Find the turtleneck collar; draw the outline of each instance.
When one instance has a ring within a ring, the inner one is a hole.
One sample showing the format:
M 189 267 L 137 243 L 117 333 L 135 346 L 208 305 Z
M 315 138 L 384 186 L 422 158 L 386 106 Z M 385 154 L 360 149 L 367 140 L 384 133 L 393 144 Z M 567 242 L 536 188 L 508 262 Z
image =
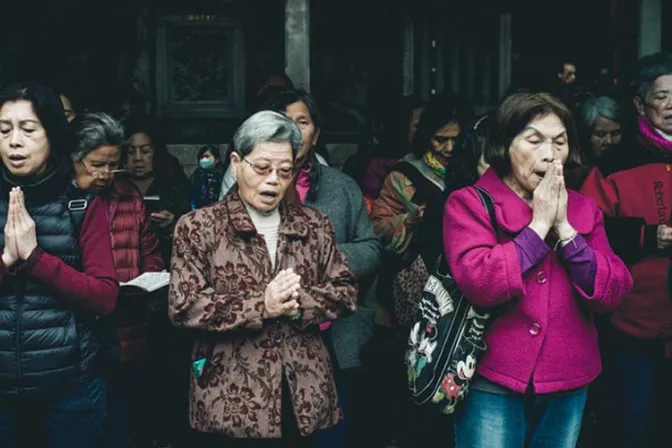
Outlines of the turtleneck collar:
M 70 172 L 70 163 L 66 160 L 61 161 L 50 161 L 50 165 L 45 172 L 38 175 L 24 176 L 14 176 L 6 167 L 2 167 L 2 197 L 7 199 L 9 190 L 14 187 L 20 187 L 23 191 L 26 203 L 33 205 L 37 205 L 49 202 L 60 195 L 68 185 L 71 179 Z
M 672 141 L 670 137 L 660 131 L 659 129 L 655 128 L 648 118 L 641 116 L 638 119 L 638 126 L 641 136 L 661 150 L 672 153 Z

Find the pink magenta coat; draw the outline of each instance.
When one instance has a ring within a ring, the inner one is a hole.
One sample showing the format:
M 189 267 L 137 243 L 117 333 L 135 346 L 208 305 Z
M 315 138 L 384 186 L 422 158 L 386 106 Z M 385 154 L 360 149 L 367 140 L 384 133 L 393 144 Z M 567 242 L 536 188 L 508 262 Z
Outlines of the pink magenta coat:
M 624 263 L 611 250 L 605 233 L 602 213 L 591 199 L 572 191 L 568 192 L 568 220 L 595 252 L 597 265 L 593 294 L 589 295 L 571 282 L 567 269 L 553 250 L 522 278 L 517 250 L 512 239 L 532 221 L 532 209 L 503 182 L 494 170 L 490 168 L 476 185 L 488 191 L 493 198 L 500 236 L 499 242 L 491 221 L 474 188 L 461 189 L 450 195 L 445 208 L 443 224 L 444 248 L 453 276 L 467 298 L 476 306 L 487 307 L 502 305 L 501 312 L 489 325 L 485 337 L 488 348 L 476 371 L 491 381 L 517 392 L 524 393 L 531 384 L 537 393 L 545 394 L 579 388 L 592 382 L 602 370 L 593 313 L 610 311 L 618 306 L 621 299 L 632 287 L 632 279 Z M 547 242 L 552 249 L 553 241 L 549 238 Z

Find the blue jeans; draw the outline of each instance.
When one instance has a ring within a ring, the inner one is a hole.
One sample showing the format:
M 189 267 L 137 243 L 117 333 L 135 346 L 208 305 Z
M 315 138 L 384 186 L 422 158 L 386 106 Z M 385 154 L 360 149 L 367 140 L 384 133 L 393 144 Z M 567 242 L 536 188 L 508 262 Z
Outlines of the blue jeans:
M 102 429 L 106 400 L 105 384 L 102 378 L 97 378 L 81 384 L 66 393 L 48 397 L 15 398 L 3 399 L 0 405 L 0 447 L 5 448 L 17 448 L 25 446 L 52 448 L 97 448 Z
M 543 395 L 525 394 L 504 395 L 476 390 L 471 390 L 462 406 L 455 415 L 455 448 L 570 448 L 575 448 L 580 433 L 582 418 L 587 395 L 587 387 L 564 394 Z

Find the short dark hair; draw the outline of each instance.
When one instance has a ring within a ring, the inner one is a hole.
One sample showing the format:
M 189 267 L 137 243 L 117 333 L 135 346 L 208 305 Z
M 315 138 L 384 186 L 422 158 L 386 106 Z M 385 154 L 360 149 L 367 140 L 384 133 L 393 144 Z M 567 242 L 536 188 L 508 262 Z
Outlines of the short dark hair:
M 219 149 L 216 145 L 210 144 L 209 144 L 200 148 L 197 154 L 197 164 L 200 160 L 200 159 L 204 157 L 206 153 L 210 153 L 214 156 L 216 160 L 220 160 L 220 154 Z
M 478 168 L 481 157 L 484 155 L 490 136 L 491 123 L 495 114 L 491 113 L 481 117 L 462 130 L 456 140 L 451 156 L 452 161 L 446 169 L 446 173 L 444 179 L 446 187 L 446 191 L 453 191 L 474 184 L 479 178 Z
M 511 169 L 510 148 L 513 141 L 525 128 L 532 120 L 552 114 L 557 116 L 565 127 L 568 136 L 569 154 L 568 161 L 581 163 L 577 130 L 571 113 L 567 106 L 553 96 L 547 93 L 515 93 L 505 99 L 495 114 L 495 119 L 490 130 L 490 140 L 486 147 L 484 155 L 487 162 L 493 167 L 500 177 L 509 176 Z
M 307 107 L 316 128 L 321 129 L 323 124 L 321 114 L 316 102 L 312 95 L 306 91 L 301 89 L 284 89 L 277 92 L 267 99 L 260 110 L 270 110 L 284 114 L 286 107 L 297 102 L 303 102 Z
M 19 83 L 7 87 L 0 91 L 0 108 L 6 103 L 25 100 L 31 103 L 33 111 L 44 128 L 50 147 L 50 158 L 56 158 L 67 157 L 69 150 L 69 142 L 67 129 L 68 125 L 64 110 L 59 95 L 51 88 L 40 84 L 28 83 Z
M 556 73 L 561 74 L 559 73 L 564 73 L 565 67 L 567 65 L 572 65 L 576 68 L 576 64 L 575 61 L 571 58 L 560 58 L 562 59 L 558 59 L 558 61 L 556 64 L 556 69 L 557 67 Z
M 438 129 L 451 122 L 456 122 L 463 131 L 471 120 L 473 115 L 467 101 L 461 96 L 452 92 L 446 92 L 436 96 L 430 100 L 423 112 L 419 121 L 417 130 L 412 143 L 412 151 L 418 157 L 422 157 L 429 147 L 430 140 Z
M 637 63 L 635 71 L 629 86 L 633 89 L 633 94 L 644 100 L 648 92 L 655 80 L 661 76 L 672 74 L 672 54 L 667 52 L 661 52 L 642 57 Z

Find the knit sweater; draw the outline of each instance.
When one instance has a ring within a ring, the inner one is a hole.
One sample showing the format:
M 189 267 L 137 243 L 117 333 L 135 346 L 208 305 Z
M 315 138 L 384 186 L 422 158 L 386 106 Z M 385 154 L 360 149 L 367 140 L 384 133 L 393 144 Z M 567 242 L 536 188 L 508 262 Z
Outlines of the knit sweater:
M 336 169 L 322 165 L 314 157 L 311 172 L 311 185 L 304 204 L 326 213 L 335 231 L 337 246 L 345 255 L 350 269 L 360 284 L 360 297 L 363 297 L 367 290 L 361 284 L 372 280 L 378 270 L 382 249 L 378 238 L 374 232 L 369 219 L 361 190 L 353 179 Z M 361 306 L 351 315 L 336 320 L 331 327 L 333 344 L 336 355 L 336 360 L 340 369 L 354 368 L 361 365 L 360 355 L 361 347 L 370 339 L 373 328 L 374 310 Z

